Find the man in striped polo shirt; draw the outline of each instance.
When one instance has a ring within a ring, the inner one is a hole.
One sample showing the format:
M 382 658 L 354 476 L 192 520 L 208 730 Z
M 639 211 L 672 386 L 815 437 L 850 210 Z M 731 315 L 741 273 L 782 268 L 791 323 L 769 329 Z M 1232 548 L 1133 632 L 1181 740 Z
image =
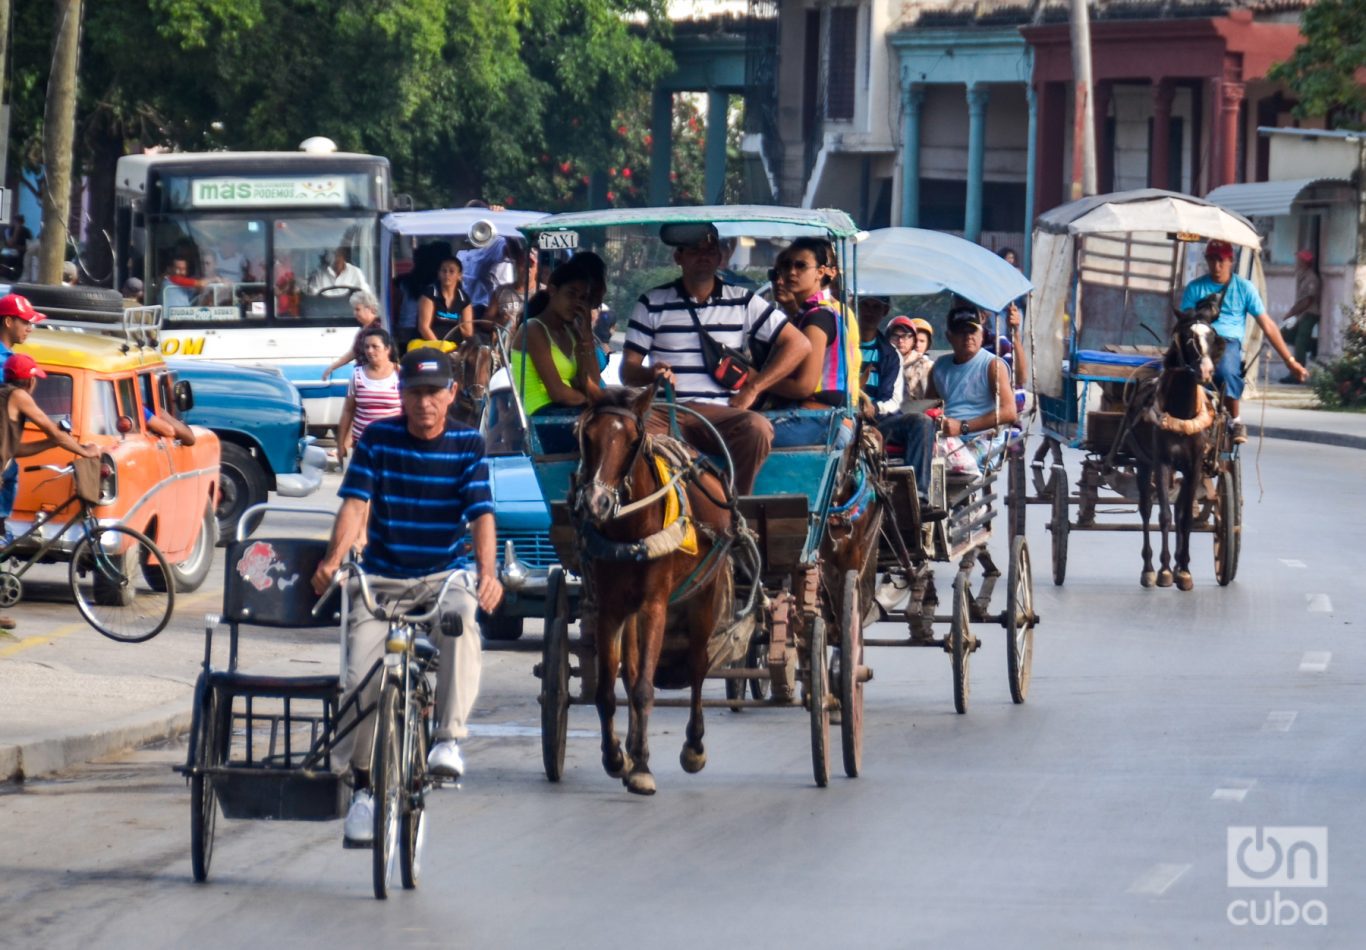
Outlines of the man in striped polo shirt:
M 445 608 L 462 614 L 464 634 L 444 644 L 437 680 L 436 730 L 427 768 L 434 774 L 458 779 L 465 768 L 456 739 L 467 736 L 466 720 L 477 696 L 481 670 L 481 650 L 475 608 L 494 612 L 503 594 L 496 567 L 495 529 L 483 438 L 479 431 L 446 420 L 455 392 L 449 359 L 434 349 L 420 349 L 407 353 L 400 364 L 403 415 L 371 423 L 362 436 L 338 494 L 344 499 L 336 519 L 329 548 L 311 583 L 321 593 L 364 531 L 368 535 L 362 563 L 376 591 L 401 592 L 416 579 L 425 579 L 433 592 L 452 570 L 470 575 L 452 584 Z M 372 843 L 372 808 L 368 774 L 374 719 L 372 712 L 332 749 L 339 763 L 350 762 L 355 789 L 344 832 L 346 843 L 362 846 Z M 383 653 L 388 623 L 368 613 L 363 603 L 353 603 L 344 689 L 353 691 Z M 467 523 L 473 540 L 475 572 L 470 573 L 463 538 Z M 371 678 L 360 704 L 373 706 L 377 698 L 378 678 Z
M 796 369 L 811 347 L 803 334 L 787 322 L 785 315 L 751 290 L 725 283 L 716 275 L 723 260 L 715 226 L 704 224 L 664 225 L 660 239 L 675 248 L 674 259 L 682 271 L 679 280 L 647 291 L 637 302 L 628 325 L 620 374 L 626 385 L 649 385 L 662 376 L 674 384 L 677 398 L 706 418 L 724 441 L 734 463 L 734 483 L 737 494 L 752 494 L 755 478 L 771 448 L 774 429 L 767 418 L 749 409 L 761 393 Z M 752 352 L 755 342 L 772 346 L 767 359 L 737 392 L 727 391 L 710 376 L 704 363 L 697 322 L 720 344 Z M 704 426 L 692 415 L 680 414 L 677 421 L 686 441 L 703 451 L 720 452 Z M 664 431 L 668 423 L 661 413 L 655 413 L 647 426 L 653 431 Z

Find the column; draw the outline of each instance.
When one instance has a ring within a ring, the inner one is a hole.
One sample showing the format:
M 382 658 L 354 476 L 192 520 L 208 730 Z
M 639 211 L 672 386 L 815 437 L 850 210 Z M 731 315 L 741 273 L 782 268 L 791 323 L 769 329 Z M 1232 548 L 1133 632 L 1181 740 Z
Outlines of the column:
M 1107 193 L 1114 190 L 1113 145 L 1107 133 L 1108 120 L 1112 99 L 1113 83 L 1106 81 L 1097 81 L 1094 85 L 1093 118 L 1095 125 L 1097 189 L 1099 193 Z
M 1036 201 L 1035 182 L 1037 171 L 1037 148 L 1036 143 L 1038 124 L 1038 99 L 1033 84 L 1026 84 L 1025 90 L 1027 98 L 1028 116 L 1026 171 L 1026 190 L 1024 216 L 1024 245 L 1022 249 L 1022 271 L 1027 277 L 1031 273 L 1032 255 L 1032 233 Z
M 1222 80 L 1214 77 L 1209 83 L 1210 95 L 1210 110 L 1208 159 L 1206 163 L 1204 189 L 1205 194 L 1222 184 L 1222 166 L 1223 134 L 1224 126 L 1221 120 Z
M 903 89 L 904 117 L 902 151 L 902 180 L 900 225 L 906 227 L 919 227 L 920 187 L 920 134 L 921 110 L 925 94 L 924 85 L 908 84 Z
M 715 89 L 708 89 L 708 97 L 704 179 L 705 196 L 704 201 L 708 204 L 723 204 L 726 166 L 726 140 L 728 113 L 728 93 Z
M 975 243 L 980 240 L 982 217 L 982 192 L 984 169 L 986 110 L 990 90 L 985 84 L 974 82 L 967 86 L 967 98 L 969 110 L 969 133 L 964 238 Z
M 1150 187 L 1158 189 L 1170 189 L 1174 186 L 1169 180 L 1171 111 L 1175 91 L 1169 78 L 1153 78 L 1151 89 L 1152 105 L 1152 130 L 1149 159 L 1149 177 Z M 1179 191 L 1180 181 L 1174 184 Z
M 1222 93 L 1220 109 L 1220 120 L 1222 144 L 1221 159 L 1221 184 L 1231 184 L 1238 182 L 1238 140 L 1240 108 L 1246 90 L 1242 83 L 1225 81 L 1222 85 Z
M 673 94 L 669 90 L 655 89 L 652 96 L 649 195 L 650 205 L 658 207 L 669 206 L 671 197 L 672 121 Z

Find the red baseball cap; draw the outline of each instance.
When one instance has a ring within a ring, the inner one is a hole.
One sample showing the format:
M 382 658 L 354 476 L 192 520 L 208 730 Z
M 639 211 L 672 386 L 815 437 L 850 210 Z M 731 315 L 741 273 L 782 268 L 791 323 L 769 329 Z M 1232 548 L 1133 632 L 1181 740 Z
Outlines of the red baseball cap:
M 904 315 L 898 315 L 891 320 L 887 325 L 887 332 L 890 334 L 895 328 L 901 328 L 912 334 L 914 334 L 916 328 L 911 319 Z
M 1227 242 L 1220 240 L 1212 240 L 1208 242 L 1205 251 L 1205 259 L 1226 260 L 1232 260 L 1234 255 L 1232 246 Z
M 0 318 L 9 317 L 15 317 L 32 324 L 40 322 L 46 319 L 45 315 L 36 311 L 28 299 L 22 295 L 11 293 L 0 298 Z
M 19 353 L 14 353 L 5 361 L 3 373 L 5 381 L 18 382 L 23 382 L 31 379 L 46 378 L 47 374 L 35 361 L 30 355 Z
M 1296 257 L 1298 261 L 1307 264 L 1314 264 L 1315 256 L 1312 250 L 1304 249 L 1297 252 Z

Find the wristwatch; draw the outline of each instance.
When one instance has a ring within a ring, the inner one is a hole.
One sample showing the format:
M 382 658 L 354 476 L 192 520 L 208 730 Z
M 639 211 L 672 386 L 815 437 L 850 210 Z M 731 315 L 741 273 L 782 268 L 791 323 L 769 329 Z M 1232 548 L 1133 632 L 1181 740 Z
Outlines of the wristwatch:
M 969 433 L 970 429 L 970 425 L 969 421 L 965 420 L 960 423 L 960 435 L 965 435 Z

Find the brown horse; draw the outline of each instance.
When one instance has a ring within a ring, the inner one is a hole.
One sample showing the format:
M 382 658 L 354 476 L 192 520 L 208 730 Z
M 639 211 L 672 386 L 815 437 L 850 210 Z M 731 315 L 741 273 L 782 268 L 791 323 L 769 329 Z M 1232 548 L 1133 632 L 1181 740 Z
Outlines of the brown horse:
M 1135 457 L 1140 509 L 1144 532 L 1141 586 L 1170 587 L 1174 581 L 1182 592 L 1194 588 L 1189 568 L 1195 492 L 1218 423 L 1217 398 L 1207 395 L 1204 386 L 1210 382 L 1224 346 L 1210 324 L 1218 312 L 1209 297 L 1190 311 L 1176 313 L 1178 320 L 1159 375 L 1139 385 L 1126 409 L 1127 446 Z M 1156 490 L 1162 539 L 1160 572 L 1154 573 L 1149 533 L 1152 499 Z M 1180 475 L 1180 488 L 1176 503 L 1175 576 L 1171 568 L 1168 537 L 1172 527 L 1170 485 L 1173 475 Z
M 449 354 L 457 389 L 457 395 L 448 414 L 453 421 L 477 427 L 488 393 L 488 386 L 494 370 L 494 348 L 490 345 L 480 343 L 477 339 L 465 342 L 455 351 Z
M 588 632 L 595 640 L 598 672 L 595 697 L 602 730 L 602 762 L 609 775 L 622 778 L 629 792 L 651 795 L 657 788 L 649 767 L 648 723 L 656 686 L 691 686 L 691 710 L 680 760 L 685 772 L 700 772 L 706 762 L 701 688 L 709 667 L 709 642 L 716 631 L 731 620 L 734 599 L 731 560 L 732 516 L 723 483 L 695 452 L 674 439 L 646 434 L 644 423 L 652 406 L 654 391 L 611 390 L 579 418 L 580 462 L 572 493 L 574 517 L 582 540 L 584 575 L 596 601 L 596 629 Z M 620 665 L 629 709 L 629 724 L 625 750 L 614 733 L 615 685 Z M 674 478 L 682 489 L 681 517 L 666 524 L 668 495 L 678 498 Z M 694 554 L 680 546 L 685 521 L 691 523 L 695 537 Z M 663 481 L 654 457 L 671 457 L 669 481 Z

